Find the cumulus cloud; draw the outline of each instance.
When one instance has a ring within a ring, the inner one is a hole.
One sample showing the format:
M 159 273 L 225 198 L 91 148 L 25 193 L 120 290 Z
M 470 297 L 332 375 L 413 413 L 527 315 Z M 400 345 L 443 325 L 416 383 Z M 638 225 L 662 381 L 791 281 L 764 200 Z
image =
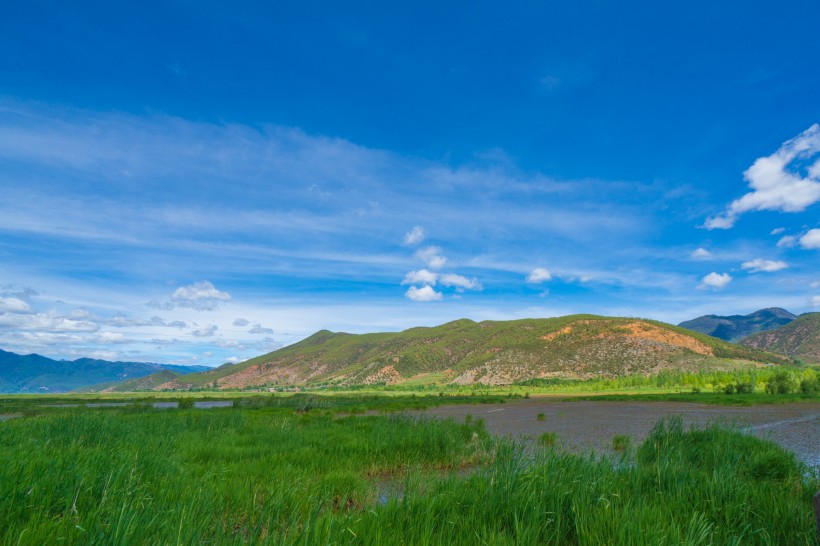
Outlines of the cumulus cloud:
M 172 302 L 177 306 L 209 311 L 217 309 L 220 302 L 231 301 L 231 297 L 227 292 L 219 291 L 210 281 L 202 280 L 189 285 L 177 288 L 171 297 Z
M 428 266 L 433 269 L 440 269 L 446 264 L 447 258 L 441 254 L 441 248 L 436 246 L 430 246 L 419 250 L 416 254 L 416 256 L 426 262 Z
M 770 235 L 777 235 L 782 233 L 786 230 L 785 229 L 784 227 L 774 228 L 770 233 Z
M 431 286 L 428 285 L 421 287 L 412 286 L 406 291 L 405 296 L 409 299 L 416 302 L 425 302 L 438 301 L 442 299 L 442 295 L 440 292 L 436 292 Z
M 263 327 L 259 323 L 255 323 L 252 328 L 248 330 L 249 333 L 254 334 L 266 334 L 270 335 L 273 334 L 273 329 L 269 328 Z
M 247 326 L 251 322 L 243 318 L 238 318 L 234 320 L 232 324 L 235 326 L 242 327 Z
M 802 248 L 809 249 L 820 249 L 820 229 L 811 229 L 799 239 L 800 244 Z
M 534 268 L 527 277 L 526 282 L 530 283 L 537 284 L 548 281 L 552 279 L 552 275 L 550 271 L 544 268 Z
M 782 261 L 766 260 L 758 258 L 753 260 L 742 263 L 741 268 L 749 271 L 753 273 L 762 272 L 776 272 L 787 268 L 788 264 Z
M 439 279 L 440 285 L 451 287 L 455 287 L 461 290 L 482 290 L 482 285 L 476 278 L 469 279 L 461 275 L 455 274 L 442 274 Z
M 405 234 L 404 239 L 404 244 L 410 246 L 419 244 L 426 238 L 426 233 L 424 229 L 420 226 L 415 226 L 409 231 Z
M 692 259 L 701 260 L 706 260 L 712 258 L 712 253 L 704 248 L 698 248 L 692 252 L 691 257 Z
M 790 248 L 794 247 L 797 243 L 797 237 L 793 236 L 784 236 L 779 239 L 776 246 L 782 248 Z
M 438 279 L 438 274 L 422 268 L 421 270 L 408 272 L 402 282 L 401 285 L 412 284 L 435 285 Z
M 192 331 L 191 334 L 196 337 L 213 337 L 218 329 L 217 325 L 207 325 L 209 326 Z
M 5 313 L 27 313 L 31 311 L 30 305 L 26 302 L 16 297 L 0 297 L 0 312 Z
M 778 151 L 769 156 L 758 158 L 744 173 L 744 177 L 752 191 L 732 202 L 724 213 L 708 219 L 703 226 L 709 229 L 728 229 L 734 226 L 737 219 L 745 212 L 767 210 L 785 212 L 800 212 L 820 201 L 820 159 L 813 159 L 820 151 L 820 125 L 814 124 L 804 132 L 783 144 Z M 793 167 L 812 162 L 804 176 Z
M 820 296 L 813 296 L 810 301 L 810 306 L 813 307 L 820 307 Z
M 732 277 L 726 273 L 720 274 L 713 272 L 702 278 L 702 281 L 698 288 L 705 289 L 709 288 L 714 289 L 721 289 L 728 285 L 732 281 Z

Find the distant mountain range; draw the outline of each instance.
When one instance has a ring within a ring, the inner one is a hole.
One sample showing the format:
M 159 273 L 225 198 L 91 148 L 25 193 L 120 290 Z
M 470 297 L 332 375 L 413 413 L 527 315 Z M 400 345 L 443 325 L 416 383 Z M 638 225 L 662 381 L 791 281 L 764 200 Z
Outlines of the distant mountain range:
M 808 363 L 820 364 L 820 312 L 803 314 L 788 324 L 777 329 L 758 333 L 741 340 L 741 344 L 750 347 L 774 352 L 798 358 Z
M 642 319 L 605 317 L 590 315 L 574 315 L 558 318 L 475 322 L 464 319 L 431 328 L 414 328 L 398 333 L 379 333 L 356 335 L 323 330 L 295 344 L 247 361 L 177 378 L 155 386 L 156 390 L 204 387 L 233 388 L 282 385 L 445 384 L 474 384 L 501 385 L 534 378 L 580 379 L 616 377 L 631 374 L 656 374 L 663 371 L 693 371 L 707 369 L 730 369 L 751 361 L 780 364 L 792 362 L 789 358 L 759 351 L 667 324 Z
M 747 315 L 720 316 L 716 315 L 706 315 L 680 323 L 679 326 L 684 328 L 729 341 L 736 342 L 754 333 L 776 329 L 790 323 L 798 317 L 783 308 L 769 308 L 759 310 Z
M 86 358 L 82 358 L 72 361 L 56 360 L 35 354 L 23 355 L 0 350 L 0 393 L 62 393 L 105 382 L 114 382 L 147 376 L 165 370 L 181 375 L 208 370 L 207 366 L 181 366 L 162 364 L 135 362 L 115 362 Z

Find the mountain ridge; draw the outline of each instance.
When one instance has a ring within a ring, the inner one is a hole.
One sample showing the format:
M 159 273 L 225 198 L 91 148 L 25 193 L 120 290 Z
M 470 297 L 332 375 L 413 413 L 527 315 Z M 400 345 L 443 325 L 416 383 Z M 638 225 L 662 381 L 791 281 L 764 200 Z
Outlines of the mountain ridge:
M 773 307 L 758 310 L 746 315 L 735 315 L 725 316 L 709 314 L 682 322 L 678 326 L 731 342 L 736 342 L 754 333 L 775 329 L 787 324 L 798 317 L 792 313 L 782 308 Z
M 206 366 L 180 366 L 176 365 L 138 362 L 109 361 L 90 358 L 81 358 L 70 361 L 53 359 L 37 354 L 22 355 L 0 349 L 0 393 L 54 393 L 67 392 L 105 382 L 113 382 L 146 376 L 166 369 L 178 374 L 186 374 L 208 370 Z
M 802 314 L 791 322 L 779 328 L 758 333 L 749 336 L 740 341 L 742 345 L 761 350 L 765 350 L 801 359 L 811 363 L 820 364 L 820 312 Z
M 673 369 L 731 368 L 739 363 L 782 364 L 791 362 L 787 357 L 762 352 L 668 324 L 645 319 L 588 315 L 571 315 L 566 317 L 477 322 L 462 319 L 433 327 L 417 327 L 398 332 L 358 334 L 321 330 L 295 344 L 240 363 L 185 376 L 158 386 L 156 390 L 206 387 L 226 389 L 283 385 L 341 385 L 447 383 L 500 385 L 533 378 L 585 379 L 638 373 L 651 374 Z

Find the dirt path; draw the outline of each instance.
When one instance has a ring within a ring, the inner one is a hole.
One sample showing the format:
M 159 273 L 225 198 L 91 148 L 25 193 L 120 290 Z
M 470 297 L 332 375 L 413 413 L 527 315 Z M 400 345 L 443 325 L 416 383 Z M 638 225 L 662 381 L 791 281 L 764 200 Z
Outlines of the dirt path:
M 773 440 L 796 453 L 799 458 L 812 466 L 820 468 L 820 403 L 805 403 L 735 407 L 673 402 L 625 402 L 592 401 L 562 402 L 546 399 L 533 399 L 514 401 L 501 405 L 468 405 L 442 406 L 426 410 L 425 414 L 462 421 L 469 414 L 476 418 L 484 418 L 489 431 L 497 436 L 536 437 L 545 432 L 555 432 L 562 446 L 575 452 L 609 451 L 613 435 L 629 435 L 635 445 L 640 443 L 657 421 L 666 416 L 681 415 L 686 423 L 733 422 L 747 428 L 752 434 Z M 544 414 L 543 422 L 537 419 L 539 412 Z

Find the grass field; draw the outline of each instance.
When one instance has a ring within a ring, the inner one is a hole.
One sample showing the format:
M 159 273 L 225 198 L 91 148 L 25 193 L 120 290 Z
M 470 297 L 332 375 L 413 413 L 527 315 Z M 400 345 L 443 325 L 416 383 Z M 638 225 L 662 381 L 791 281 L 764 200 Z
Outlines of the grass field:
M 0 425 L 0 544 L 718 544 L 815 544 L 811 499 L 819 481 L 788 452 L 771 443 L 726 429 L 686 430 L 676 421 L 662 422 L 640 447 L 625 447 L 623 457 L 612 461 L 573 456 L 550 447 L 526 448 L 488 436 L 481 421 L 460 422 L 412 419 L 399 415 L 345 415 L 369 409 L 393 409 L 435 402 L 411 397 L 264 397 L 247 397 L 234 407 L 205 410 L 185 409 L 158 410 L 140 405 L 117 408 L 50 408 Z

